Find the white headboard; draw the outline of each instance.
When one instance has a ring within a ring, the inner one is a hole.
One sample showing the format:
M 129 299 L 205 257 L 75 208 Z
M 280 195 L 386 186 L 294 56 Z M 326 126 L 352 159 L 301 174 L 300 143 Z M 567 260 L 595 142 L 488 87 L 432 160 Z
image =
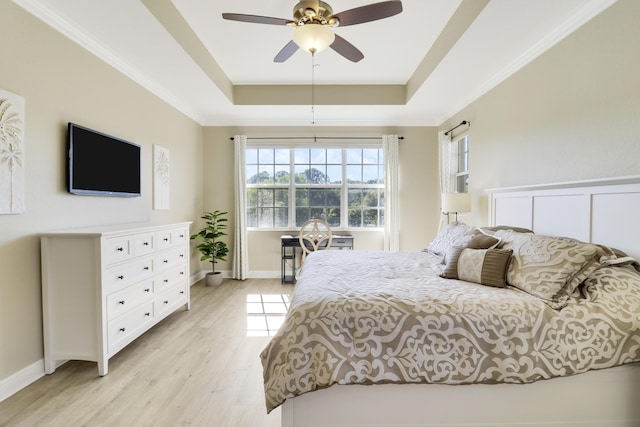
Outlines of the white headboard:
M 528 228 L 539 234 L 569 237 L 587 242 L 603 244 L 622 250 L 631 256 L 640 260 L 640 175 L 616 178 L 540 185 L 523 187 L 489 189 L 489 217 L 490 225 L 508 225 Z

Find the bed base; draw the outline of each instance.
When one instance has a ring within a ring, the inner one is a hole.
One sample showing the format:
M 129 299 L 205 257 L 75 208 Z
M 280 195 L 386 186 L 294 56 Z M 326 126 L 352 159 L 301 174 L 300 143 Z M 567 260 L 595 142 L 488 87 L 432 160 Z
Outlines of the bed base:
M 282 427 L 429 426 L 554 426 L 625 427 L 640 426 L 640 363 L 628 365 L 527 384 L 465 385 L 413 384 L 400 385 L 392 384 L 365 386 L 353 385 L 335 386 L 289 399 L 282 405 Z

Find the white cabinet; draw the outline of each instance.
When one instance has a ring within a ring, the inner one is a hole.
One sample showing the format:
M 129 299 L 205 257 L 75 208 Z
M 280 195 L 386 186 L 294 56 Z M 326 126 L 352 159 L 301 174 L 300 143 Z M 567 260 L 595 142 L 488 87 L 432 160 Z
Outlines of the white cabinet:
M 58 360 L 84 360 L 97 362 L 100 376 L 108 373 L 108 359 L 165 317 L 181 307 L 190 309 L 189 268 L 189 222 L 151 226 L 147 225 L 113 226 L 56 231 L 41 234 L 43 320 L 45 373 L 54 373 Z

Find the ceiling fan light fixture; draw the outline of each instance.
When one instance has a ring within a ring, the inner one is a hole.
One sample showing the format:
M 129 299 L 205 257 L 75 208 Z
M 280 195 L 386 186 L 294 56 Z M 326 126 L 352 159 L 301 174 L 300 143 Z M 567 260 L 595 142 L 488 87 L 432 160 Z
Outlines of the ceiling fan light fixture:
M 313 53 L 319 52 L 330 46 L 335 41 L 335 35 L 329 27 L 323 25 L 310 23 L 305 25 L 297 26 L 293 33 L 293 40 L 299 47 Z

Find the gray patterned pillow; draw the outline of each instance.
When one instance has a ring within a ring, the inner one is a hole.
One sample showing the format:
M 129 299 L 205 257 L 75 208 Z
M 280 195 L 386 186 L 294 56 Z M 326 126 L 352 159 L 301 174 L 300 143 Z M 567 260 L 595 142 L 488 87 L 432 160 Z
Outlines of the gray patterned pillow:
M 447 225 L 444 229 L 442 229 L 427 249 L 427 251 L 440 256 L 444 256 L 448 249 L 455 246 L 466 246 L 469 241 L 477 234 L 476 228 L 460 222 L 456 222 Z
M 512 254 L 512 250 L 494 249 L 473 249 L 461 247 L 453 247 L 447 253 L 447 263 L 441 276 L 445 278 L 458 279 L 495 287 L 505 287 L 506 274 L 510 259 Z
M 602 266 L 611 255 L 598 246 L 570 239 L 509 231 L 500 231 L 496 233 L 502 240 L 501 248 L 513 250 L 513 257 L 507 272 L 507 283 L 541 299 L 554 309 L 559 309 L 565 306 L 569 297 L 578 286 L 594 271 Z

